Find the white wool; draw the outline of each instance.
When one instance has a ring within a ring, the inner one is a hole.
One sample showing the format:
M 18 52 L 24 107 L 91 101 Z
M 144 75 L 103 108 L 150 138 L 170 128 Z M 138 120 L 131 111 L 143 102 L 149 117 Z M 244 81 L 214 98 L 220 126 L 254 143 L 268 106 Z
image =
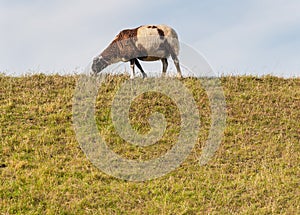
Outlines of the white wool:
M 161 56 L 161 57 L 165 56 L 165 54 L 166 50 L 160 49 L 160 46 L 164 43 L 166 39 L 170 45 L 173 49 L 176 55 L 180 54 L 179 53 L 179 46 L 178 37 L 174 29 L 171 28 L 165 25 L 158 25 L 154 26 L 157 28 L 149 28 L 149 25 L 145 25 L 140 27 L 137 32 L 137 40 L 136 44 L 137 48 L 140 45 L 147 50 L 148 54 L 148 55 L 157 56 L 157 57 Z M 158 32 L 158 29 L 162 30 L 164 34 L 164 39 L 161 39 L 161 38 Z

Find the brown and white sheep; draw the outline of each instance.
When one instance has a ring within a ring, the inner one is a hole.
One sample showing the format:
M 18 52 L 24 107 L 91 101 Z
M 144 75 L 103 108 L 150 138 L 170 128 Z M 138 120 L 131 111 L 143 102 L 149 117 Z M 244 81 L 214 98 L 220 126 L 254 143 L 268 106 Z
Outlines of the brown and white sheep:
M 144 78 L 147 76 L 140 64 L 138 60 L 147 61 L 154 61 L 161 60 L 163 67 L 162 71 L 163 77 L 166 73 L 168 65 L 167 57 L 171 56 L 177 69 L 177 76 L 182 77 L 181 71 L 178 58 L 179 50 L 179 43 L 177 33 L 171 27 L 164 25 L 146 25 L 131 29 L 122 30 L 102 53 L 93 59 L 92 69 L 95 75 L 100 72 L 109 65 L 122 61 L 125 62 L 130 61 L 131 71 L 132 69 L 131 78 L 134 78 L 135 74 L 135 70 L 134 69 L 135 65 L 139 68 Z

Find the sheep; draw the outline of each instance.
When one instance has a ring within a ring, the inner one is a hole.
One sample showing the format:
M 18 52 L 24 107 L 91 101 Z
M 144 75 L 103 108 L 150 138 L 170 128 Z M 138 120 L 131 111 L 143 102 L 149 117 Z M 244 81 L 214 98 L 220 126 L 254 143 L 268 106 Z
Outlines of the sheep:
M 168 63 L 167 57 L 171 56 L 177 69 L 177 76 L 182 79 L 182 75 L 178 59 L 179 49 L 179 45 L 177 33 L 171 27 L 164 25 L 145 25 L 132 29 L 122 30 L 102 53 L 93 59 L 92 70 L 95 75 L 100 72 L 109 65 L 119 62 L 130 62 L 131 72 L 131 79 L 135 77 L 135 64 L 139 69 L 145 79 L 147 76 L 139 62 L 139 60 L 144 61 L 154 61 L 161 60 L 162 64 L 162 75 L 165 76 L 167 71 Z

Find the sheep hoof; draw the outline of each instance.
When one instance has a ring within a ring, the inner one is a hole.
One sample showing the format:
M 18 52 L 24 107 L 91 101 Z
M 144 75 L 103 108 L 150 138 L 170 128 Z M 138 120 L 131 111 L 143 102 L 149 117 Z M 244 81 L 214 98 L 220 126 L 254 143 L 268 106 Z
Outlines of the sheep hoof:
M 177 74 L 177 78 L 179 79 L 183 79 L 183 76 L 181 74 Z

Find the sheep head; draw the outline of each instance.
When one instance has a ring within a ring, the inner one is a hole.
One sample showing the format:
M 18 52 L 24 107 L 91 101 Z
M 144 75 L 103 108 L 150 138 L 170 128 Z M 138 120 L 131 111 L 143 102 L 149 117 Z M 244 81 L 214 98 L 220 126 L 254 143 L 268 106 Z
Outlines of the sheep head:
M 102 71 L 102 70 L 108 66 L 108 62 L 100 55 L 100 56 L 93 59 L 92 69 L 95 74 L 96 74 Z

